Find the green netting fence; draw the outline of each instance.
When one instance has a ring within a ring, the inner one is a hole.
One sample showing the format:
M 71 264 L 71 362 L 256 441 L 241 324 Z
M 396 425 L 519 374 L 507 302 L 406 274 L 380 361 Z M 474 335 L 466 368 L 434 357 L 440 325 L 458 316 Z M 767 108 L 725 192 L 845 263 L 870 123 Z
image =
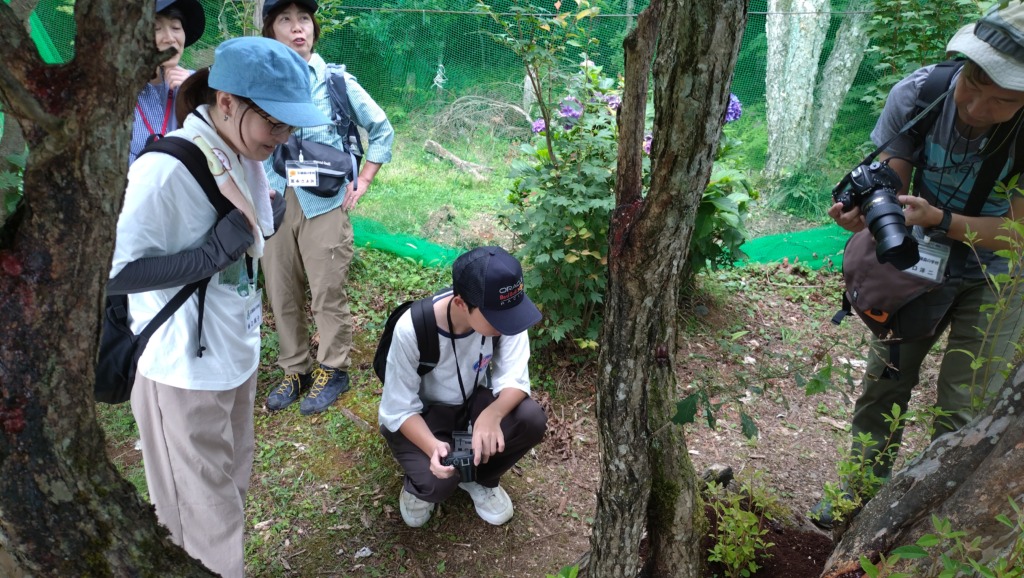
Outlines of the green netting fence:
M 429 104 L 435 109 L 462 97 L 476 95 L 517 103 L 523 102 L 523 65 L 509 49 L 496 43 L 489 34 L 500 31 L 492 18 L 476 10 L 476 0 L 357 0 L 353 2 L 322 0 L 319 15 L 323 33 L 316 49 L 327 61 L 344 62 L 393 119 L 413 115 Z M 752 0 L 746 29 L 733 78 L 732 91 L 743 101 L 745 136 L 753 135 L 746 161 L 755 172 L 763 166 L 766 145 L 756 143 L 759 134 L 764 134 L 767 45 L 765 31 L 767 0 Z M 218 42 L 234 36 L 259 34 L 253 16 L 257 4 L 250 0 L 201 0 L 208 18 L 204 38 L 187 50 L 182 63 L 194 69 L 209 64 Z M 602 11 L 593 21 L 591 33 L 599 45 L 588 55 L 611 76 L 622 73 L 621 42 L 649 0 L 592 0 Z M 817 232 L 802 232 L 755 240 L 742 247 L 752 260 L 770 262 L 789 257 L 813 266 L 840 253 L 843 240 L 828 226 Z M 74 57 L 75 26 L 72 0 L 40 0 L 31 20 L 31 34 L 46 62 L 66 62 Z M 356 243 L 385 250 L 429 264 L 447 265 L 459 251 L 451 249 L 411 236 L 395 235 L 364 219 L 356 223 Z M 842 134 L 846 142 L 866 142 L 877 113 L 860 101 L 866 87 L 878 78 L 868 60 L 861 66 L 833 135 Z M 827 58 L 829 47 L 846 14 L 833 11 L 821 62 Z M 503 0 L 490 3 L 496 12 L 507 15 L 519 3 Z M 541 9 L 554 11 L 554 0 L 533 3 Z M 567 70 L 579 64 L 575 61 L 566 63 Z

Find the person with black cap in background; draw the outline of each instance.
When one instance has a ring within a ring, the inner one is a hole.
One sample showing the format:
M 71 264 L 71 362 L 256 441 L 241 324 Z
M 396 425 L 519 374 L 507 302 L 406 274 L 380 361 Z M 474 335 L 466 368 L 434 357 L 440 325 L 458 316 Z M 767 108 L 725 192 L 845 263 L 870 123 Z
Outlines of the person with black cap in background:
M 175 105 L 178 88 L 193 73 L 179 65 L 184 48 L 192 45 L 202 37 L 205 27 L 205 14 L 198 0 L 157 0 L 155 7 L 155 42 L 160 53 L 173 47 L 177 53 L 158 66 L 153 77 L 139 93 L 134 113 L 132 136 L 129 151 L 129 165 L 134 162 L 146 144 L 178 128 L 179 124 L 175 112 Z
M 348 371 L 351 364 L 354 324 L 348 302 L 347 288 L 349 267 L 354 255 L 354 237 L 349 212 L 369 189 L 381 165 L 390 161 L 394 131 L 384 112 L 344 67 L 338 67 L 343 78 L 352 121 L 367 131 L 368 141 L 362 165 L 353 181 L 347 178 L 335 195 L 324 197 L 298 186 L 290 186 L 287 179 L 275 172 L 271 159 L 265 165 L 270 185 L 285 198 L 286 210 L 280 233 L 267 242 L 264 265 L 265 285 L 279 339 L 278 364 L 286 375 L 267 397 L 266 406 L 269 411 L 278 411 L 290 406 L 306 391 L 298 407 L 302 416 L 324 412 L 350 387 Z M 265 0 L 262 10 L 263 22 L 262 35 L 280 42 L 296 52 L 307 64 L 313 101 L 328 117 L 333 113 L 327 84 L 332 69 L 314 49 L 320 35 L 320 27 L 315 15 L 319 5 L 313 0 Z M 343 150 L 342 137 L 337 126 L 331 124 L 302 130 L 294 136 L 305 142 L 316 143 Z M 319 336 L 316 359 L 311 356 L 307 301 Z
M 440 357 L 434 369 L 421 377 L 418 373 L 420 354 L 411 309 L 396 322 L 388 357 L 378 418 L 381 433 L 405 474 L 399 501 L 401 516 L 409 527 L 422 527 L 429 519 L 435 507 L 461 488 L 471 496 L 478 516 L 491 525 L 502 525 L 513 517 L 513 502 L 499 483 L 502 476 L 545 437 L 546 415 L 537 402 L 530 397 L 529 361 L 530 349 L 527 329 L 541 320 L 541 313 L 526 295 L 520 263 L 502 248 L 491 246 L 472 249 L 455 260 L 452 270 L 453 287 L 434 296 L 434 314 L 439 340 Z M 471 432 L 475 482 L 462 480 L 455 467 L 440 463 L 452 450 L 453 432 Z

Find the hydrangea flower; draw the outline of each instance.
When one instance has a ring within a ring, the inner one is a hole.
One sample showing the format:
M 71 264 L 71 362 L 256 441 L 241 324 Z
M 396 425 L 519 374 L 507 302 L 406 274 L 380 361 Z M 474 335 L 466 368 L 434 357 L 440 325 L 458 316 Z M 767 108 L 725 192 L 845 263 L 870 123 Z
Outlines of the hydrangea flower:
M 612 94 L 608 94 L 603 97 L 604 102 L 614 111 L 618 111 L 621 106 L 621 99 L 618 95 Z
M 574 120 L 579 119 L 582 114 L 582 105 L 578 99 L 570 96 L 563 99 L 559 111 L 560 116 Z
M 725 114 L 724 122 L 727 123 L 733 122 L 739 119 L 742 115 L 742 107 L 741 103 L 735 94 L 730 93 L 729 102 Z
M 546 126 L 545 122 L 543 118 L 537 118 L 532 124 L 532 132 L 536 134 L 542 132 L 546 130 Z
M 645 135 L 642 147 L 646 155 L 650 155 L 653 141 L 653 135 L 649 133 Z

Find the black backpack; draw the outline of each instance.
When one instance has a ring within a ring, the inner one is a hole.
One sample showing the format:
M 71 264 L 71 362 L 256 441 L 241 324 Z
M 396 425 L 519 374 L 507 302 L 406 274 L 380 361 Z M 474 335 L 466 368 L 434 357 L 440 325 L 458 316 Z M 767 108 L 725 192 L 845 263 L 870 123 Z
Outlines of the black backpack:
M 350 102 L 348 98 L 343 66 L 335 64 L 328 64 L 327 71 L 328 80 L 327 84 L 332 110 L 331 119 L 342 139 L 344 151 L 353 155 L 356 160 L 350 180 L 354 182 L 359 173 L 359 165 L 364 153 Z
M 395 326 L 402 315 L 408 310 L 412 309 L 412 320 L 416 334 L 420 357 L 417 372 L 419 376 L 425 375 L 435 368 L 439 359 L 439 340 L 436 320 L 433 309 L 434 296 L 429 296 L 421 299 L 406 301 L 399 305 L 390 313 L 378 343 L 373 362 L 373 370 L 382 383 L 385 379 L 388 354 L 391 346 Z
M 202 357 L 202 327 L 206 288 L 211 278 L 209 277 L 182 287 L 137 336 L 130 329 L 127 295 L 107 296 L 102 333 L 95 373 L 94 395 L 97 402 L 112 404 L 122 403 L 129 400 L 135 378 L 137 363 L 154 332 L 176 312 L 194 293 L 198 292 L 198 331 L 200 346 L 195 355 Z M 180 160 L 204 190 L 210 203 L 217 209 L 218 219 L 223 217 L 233 209 L 233 205 L 221 194 L 203 153 L 194 143 L 180 137 L 164 137 L 147 145 L 140 155 L 151 152 L 163 152 Z

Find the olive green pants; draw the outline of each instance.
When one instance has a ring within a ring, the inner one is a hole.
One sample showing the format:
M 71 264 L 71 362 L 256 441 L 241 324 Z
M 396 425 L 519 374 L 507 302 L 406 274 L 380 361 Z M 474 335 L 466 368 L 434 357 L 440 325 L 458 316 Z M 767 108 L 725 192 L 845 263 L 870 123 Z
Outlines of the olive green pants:
M 353 337 L 353 320 L 348 303 L 347 286 L 349 269 L 354 253 L 353 229 L 348 214 L 339 207 L 310 219 L 304 215 L 293 190 L 289 187 L 285 191 L 286 211 L 282 224 L 276 234 L 267 240 L 262 261 L 266 288 L 279 338 L 279 365 L 286 374 L 308 374 L 314 367 L 310 352 L 310 330 L 306 314 L 306 285 L 308 280 L 310 292 L 310 307 L 319 337 L 317 361 L 334 369 L 349 370 Z
M 894 403 L 905 413 L 913 389 L 920 381 L 920 367 L 925 357 L 948 326 L 949 335 L 936 382 L 937 392 L 936 406 L 951 415 L 935 418 L 933 438 L 963 427 L 974 415 L 978 409 L 986 406 L 985 400 L 1003 384 L 1007 370 L 1015 355 L 1015 347 L 1022 330 L 1022 299 L 1019 293 L 1006 299 L 1006 311 L 999 313 L 981 307 L 998 301 L 996 295 L 984 279 L 951 280 L 959 285 L 950 313 L 933 338 L 900 345 L 899 353 L 899 375 L 895 380 L 882 377 L 890 356 L 889 346 L 873 340 L 867 362 L 867 370 L 862 382 L 862 393 L 856 401 L 852 425 L 855 452 L 866 451 L 856 440 L 860 433 L 869 433 L 876 445 L 866 449 L 867 458 L 872 459 L 888 445 L 901 443 L 903 431 L 901 427 L 892 433 L 885 417 L 891 415 Z M 874 466 L 875 475 L 887 478 L 892 468 L 888 459 Z M 978 369 L 972 369 L 972 359 L 986 359 Z

